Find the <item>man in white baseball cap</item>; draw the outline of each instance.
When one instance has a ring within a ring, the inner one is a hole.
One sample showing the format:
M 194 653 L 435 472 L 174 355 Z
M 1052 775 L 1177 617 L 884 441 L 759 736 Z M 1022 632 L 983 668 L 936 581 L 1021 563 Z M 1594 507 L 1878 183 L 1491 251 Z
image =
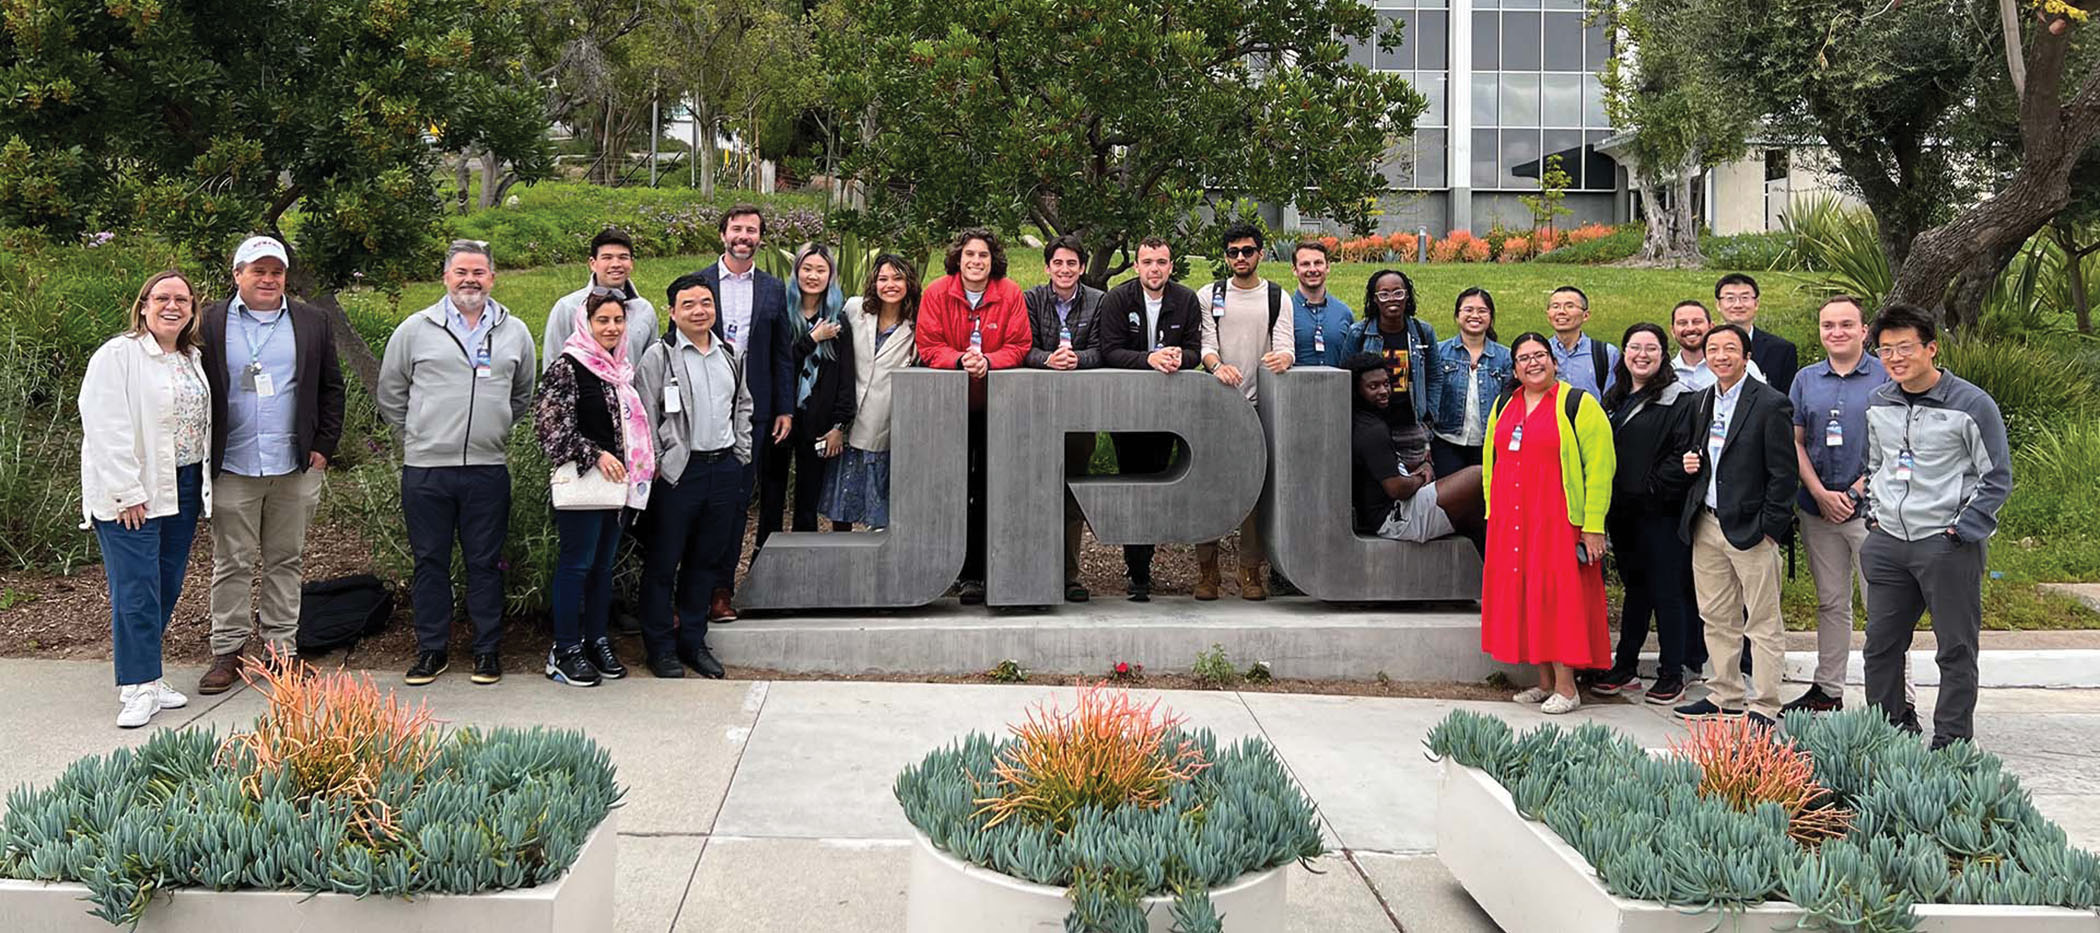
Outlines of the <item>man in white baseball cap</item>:
M 295 655 L 306 531 L 318 501 L 324 471 L 340 440 L 346 402 L 334 338 L 323 311 L 285 296 L 288 250 L 273 236 L 253 236 L 239 244 L 232 261 L 235 297 L 209 305 L 202 311 L 202 351 L 212 400 L 213 535 L 214 565 L 210 597 L 214 662 L 198 685 L 200 694 L 221 694 L 238 682 L 249 635 L 258 628 L 265 644 L 288 657 Z M 262 580 L 259 606 L 250 596 L 258 575 Z

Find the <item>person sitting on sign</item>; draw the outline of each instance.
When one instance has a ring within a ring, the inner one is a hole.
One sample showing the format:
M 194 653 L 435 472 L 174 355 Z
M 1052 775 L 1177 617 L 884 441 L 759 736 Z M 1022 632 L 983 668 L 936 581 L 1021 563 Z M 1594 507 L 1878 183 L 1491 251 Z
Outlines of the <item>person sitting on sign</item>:
M 1353 376 L 1351 447 L 1354 531 L 1402 541 L 1424 542 L 1458 532 L 1480 543 L 1484 530 L 1480 467 L 1466 467 L 1449 476 L 1437 476 L 1430 462 L 1428 428 L 1416 418 L 1411 406 L 1391 404 L 1391 376 L 1383 358 L 1364 352 L 1344 360 L 1344 366 Z

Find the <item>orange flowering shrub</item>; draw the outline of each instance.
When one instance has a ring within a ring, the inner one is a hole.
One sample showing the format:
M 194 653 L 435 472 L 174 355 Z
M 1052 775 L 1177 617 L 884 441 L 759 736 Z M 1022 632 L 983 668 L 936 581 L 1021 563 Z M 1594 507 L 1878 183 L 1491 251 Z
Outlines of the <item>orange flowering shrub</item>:
M 283 662 L 273 646 L 270 664 L 245 666 L 241 676 L 266 697 L 267 708 L 249 732 L 234 732 L 220 746 L 220 760 L 230 765 L 241 761 L 240 751 L 252 754 L 254 768 L 242 777 L 243 790 L 257 800 L 277 774 L 292 782 L 297 799 L 325 798 L 347 809 L 351 832 L 375 843 L 392 835 L 395 816 L 378 796 L 382 775 L 395 766 L 417 774 L 427 767 L 439 747 L 433 716 L 423 702 L 411 708 L 389 692 L 382 694 L 369 676 L 339 671 L 322 675 L 302 661 Z
M 1107 809 L 1125 806 L 1156 808 L 1165 802 L 1173 784 L 1191 779 L 1210 766 L 1196 742 L 1180 736 L 1181 716 L 1159 712 L 1159 700 L 1140 705 L 1124 690 L 1099 684 L 1080 688 L 1077 706 L 1066 712 L 1047 702 L 1037 705 L 1023 722 L 1009 727 L 1016 739 L 997 759 L 993 771 L 1001 792 L 975 800 L 973 817 L 988 816 L 986 830 L 1015 817 L 1063 831 L 1070 828 L 1075 812 L 1091 804 Z
M 1602 224 L 1591 222 L 1566 232 L 1564 240 L 1567 245 L 1573 245 L 1587 242 L 1607 236 L 1613 232 L 1611 227 Z
M 1458 261 L 1462 249 L 1471 238 L 1470 232 L 1455 230 L 1445 237 L 1434 241 L 1431 247 L 1430 257 L 1432 261 L 1441 263 Z
M 1502 243 L 1498 261 L 1504 263 L 1513 263 L 1527 260 L 1531 255 L 1531 241 L 1523 235 L 1508 236 Z
M 1465 242 L 1460 251 L 1461 258 L 1467 262 L 1485 262 L 1489 259 L 1491 252 L 1490 245 L 1485 239 L 1471 238 Z
M 1323 244 L 1332 252 L 1338 250 L 1341 241 L 1337 237 L 1330 235 L 1319 237 L 1319 241 Z
M 1539 255 L 1551 251 L 1560 245 L 1560 235 L 1554 228 L 1547 227 L 1536 230 L 1532 240 Z
M 1828 803 L 1829 791 L 1815 781 L 1813 759 L 1807 750 L 1775 739 L 1770 729 L 1742 720 L 1712 720 L 1692 724 L 1687 738 L 1670 742 L 1672 752 L 1699 765 L 1704 775 L 1698 789 L 1701 796 L 1720 800 L 1736 810 L 1746 812 L 1765 802 L 1777 803 L 1788 813 L 1790 836 L 1805 845 L 1815 845 L 1824 840 L 1842 837 L 1850 827 L 1852 812 Z
M 1403 233 L 1394 233 L 1388 240 L 1389 247 L 1397 256 L 1400 261 L 1408 263 L 1416 262 L 1419 257 L 1419 239 L 1415 234 Z

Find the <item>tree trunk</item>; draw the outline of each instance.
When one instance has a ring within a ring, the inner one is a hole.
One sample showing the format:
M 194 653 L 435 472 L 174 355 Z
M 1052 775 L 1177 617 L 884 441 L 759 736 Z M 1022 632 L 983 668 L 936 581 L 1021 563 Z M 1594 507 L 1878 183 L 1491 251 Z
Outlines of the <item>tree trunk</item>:
M 335 294 L 331 292 L 310 293 L 307 299 L 308 303 L 323 311 L 328 318 L 339 355 L 355 378 L 361 383 L 368 395 L 375 397 L 381 362 L 371 347 L 351 325 Z
M 2093 334 L 2090 311 L 2090 300 L 2083 272 L 2083 260 L 2088 251 L 2082 249 L 2070 224 L 2059 217 L 2052 225 L 2058 244 L 2065 253 L 2067 281 L 2077 329 L 2081 334 Z
M 1700 166 L 1696 153 L 1687 153 L 1678 167 L 1677 180 L 1677 195 L 1672 206 L 1676 219 L 1672 226 L 1671 254 L 1674 259 L 1695 266 L 1704 261 L 1698 244 L 1699 222 L 1695 207 L 1694 190 Z
M 463 215 L 468 212 L 470 195 L 471 179 L 470 161 L 472 156 L 471 147 L 461 149 L 456 174 L 456 211 Z
M 698 128 L 699 144 L 695 154 L 699 161 L 699 189 L 702 197 L 710 198 L 715 194 L 717 165 L 717 117 L 712 104 L 696 95 L 695 105 L 692 114 Z
M 491 152 L 484 152 L 482 157 L 480 193 L 477 206 L 486 209 L 498 205 L 503 189 L 497 184 L 501 171 L 501 161 Z
M 1658 181 L 1644 175 L 1637 181 L 1637 193 L 1642 205 L 1645 222 L 1644 238 L 1640 258 L 1650 261 L 1662 261 L 1668 257 L 1672 235 L 1670 228 L 1675 219 L 1674 214 L 1663 205 Z

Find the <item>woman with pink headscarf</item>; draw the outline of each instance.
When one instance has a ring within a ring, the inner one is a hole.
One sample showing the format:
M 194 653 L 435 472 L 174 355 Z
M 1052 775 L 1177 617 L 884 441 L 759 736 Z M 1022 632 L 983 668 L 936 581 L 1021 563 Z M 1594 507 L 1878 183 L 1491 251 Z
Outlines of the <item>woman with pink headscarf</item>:
M 535 407 L 535 430 L 550 465 L 573 465 L 580 479 L 594 472 L 626 487 L 625 507 L 587 509 L 559 508 L 553 512 L 559 538 L 557 565 L 550 589 L 554 638 L 545 674 L 557 683 L 586 687 L 626 676 L 607 633 L 614 559 L 625 514 L 645 507 L 656 472 L 649 419 L 633 384 L 633 368 L 625 338 L 627 327 L 623 296 L 616 290 L 594 289 L 586 300 L 559 356 L 548 368 L 540 384 Z

